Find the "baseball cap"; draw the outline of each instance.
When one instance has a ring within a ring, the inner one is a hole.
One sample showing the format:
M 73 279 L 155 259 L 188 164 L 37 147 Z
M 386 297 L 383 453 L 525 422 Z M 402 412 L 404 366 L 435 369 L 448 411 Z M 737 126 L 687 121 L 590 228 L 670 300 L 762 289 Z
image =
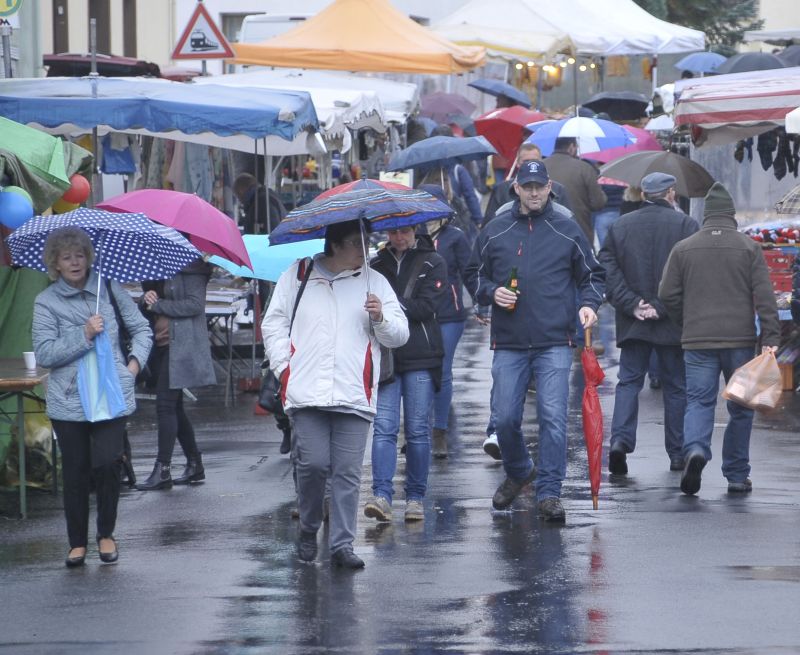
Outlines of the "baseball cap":
M 533 182 L 542 185 L 548 184 L 549 176 L 545 166 L 541 161 L 535 160 L 522 163 L 517 173 L 515 180 L 517 184 L 522 185 Z

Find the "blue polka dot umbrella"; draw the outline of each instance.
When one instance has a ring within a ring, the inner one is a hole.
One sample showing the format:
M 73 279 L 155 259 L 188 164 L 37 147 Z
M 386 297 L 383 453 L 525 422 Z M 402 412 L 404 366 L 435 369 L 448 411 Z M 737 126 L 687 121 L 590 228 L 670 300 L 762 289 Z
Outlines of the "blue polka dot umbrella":
M 96 251 L 96 256 L 93 268 L 100 277 L 121 282 L 167 279 L 172 277 L 188 264 L 200 256 L 199 251 L 176 230 L 151 221 L 142 213 L 117 213 L 87 208 L 79 208 L 73 211 L 51 216 L 38 216 L 31 219 L 13 232 L 6 240 L 13 262 L 18 265 L 47 272 L 43 259 L 44 245 L 49 234 L 56 229 L 66 227 L 77 227 L 82 229 L 90 236 Z

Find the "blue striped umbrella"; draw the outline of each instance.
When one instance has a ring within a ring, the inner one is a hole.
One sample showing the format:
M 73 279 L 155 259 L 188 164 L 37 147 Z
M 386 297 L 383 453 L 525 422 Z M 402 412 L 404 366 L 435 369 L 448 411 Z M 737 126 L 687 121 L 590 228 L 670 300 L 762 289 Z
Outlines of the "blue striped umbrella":
M 371 221 L 373 231 L 393 229 L 449 217 L 452 212 L 451 208 L 426 192 L 407 188 L 387 188 L 380 185 L 387 184 L 371 180 L 364 180 L 353 183 L 358 185 L 340 193 L 335 193 L 335 189 L 330 190 L 324 198 L 319 198 L 290 212 L 269 236 L 271 245 L 314 239 L 324 237 L 328 225 L 361 219 Z
M 43 257 L 45 241 L 53 230 L 65 227 L 77 227 L 83 229 L 92 241 L 97 254 L 93 267 L 100 277 L 121 282 L 166 279 L 171 278 L 188 264 L 200 256 L 200 252 L 179 233 L 173 229 L 151 221 L 142 213 L 117 213 L 87 208 L 79 208 L 73 211 L 57 215 L 34 217 L 13 232 L 6 240 L 13 262 L 18 265 L 47 272 Z

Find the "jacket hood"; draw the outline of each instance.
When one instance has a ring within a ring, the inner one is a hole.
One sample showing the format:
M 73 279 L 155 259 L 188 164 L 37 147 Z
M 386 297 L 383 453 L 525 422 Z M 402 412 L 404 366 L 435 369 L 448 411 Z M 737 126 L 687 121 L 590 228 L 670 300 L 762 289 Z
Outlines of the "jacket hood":
M 186 265 L 181 271 L 181 273 L 189 275 L 204 275 L 210 277 L 211 273 L 211 265 L 209 264 L 200 257 Z
M 511 210 L 513 217 L 518 220 L 524 219 L 535 218 L 539 217 L 550 212 L 553 204 L 552 198 L 549 198 L 541 211 L 528 214 L 523 214 L 521 211 L 521 204 L 519 199 L 514 200 Z
M 69 284 L 60 276 L 53 284 L 60 295 L 65 297 L 69 297 L 86 292 L 90 293 L 93 297 L 97 295 L 98 276 L 94 271 L 90 269 L 86 282 L 82 288 L 76 288 Z

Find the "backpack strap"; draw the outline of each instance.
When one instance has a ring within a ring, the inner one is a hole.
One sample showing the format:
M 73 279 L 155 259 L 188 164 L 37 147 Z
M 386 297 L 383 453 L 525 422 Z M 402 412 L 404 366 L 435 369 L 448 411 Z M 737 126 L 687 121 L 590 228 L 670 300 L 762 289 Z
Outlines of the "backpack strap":
M 291 330 L 293 325 L 300 299 L 304 291 L 313 268 L 313 258 L 307 257 L 301 260 L 298 266 L 297 273 L 297 280 L 302 282 L 296 296 L 291 318 L 289 332 L 291 335 Z

